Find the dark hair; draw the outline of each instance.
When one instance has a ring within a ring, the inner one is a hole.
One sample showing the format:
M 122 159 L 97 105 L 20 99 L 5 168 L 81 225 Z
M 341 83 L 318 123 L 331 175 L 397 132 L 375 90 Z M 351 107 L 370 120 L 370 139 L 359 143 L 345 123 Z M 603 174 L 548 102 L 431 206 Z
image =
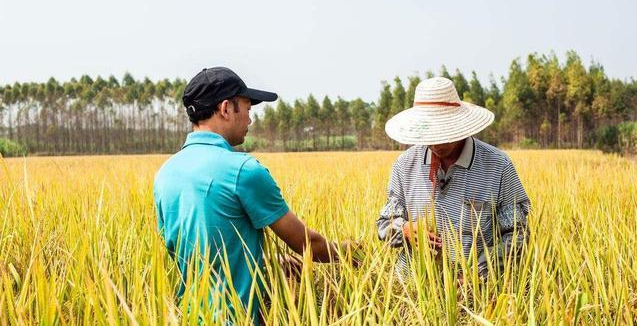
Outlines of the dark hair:
M 215 113 L 219 111 L 219 105 L 221 102 L 211 108 L 195 109 L 195 105 L 190 105 L 186 107 L 186 111 L 190 122 L 198 126 L 198 122 L 204 120 L 211 118 Z M 235 113 L 239 112 L 238 98 L 233 97 L 226 100 L 230 101 L 233 105 Z

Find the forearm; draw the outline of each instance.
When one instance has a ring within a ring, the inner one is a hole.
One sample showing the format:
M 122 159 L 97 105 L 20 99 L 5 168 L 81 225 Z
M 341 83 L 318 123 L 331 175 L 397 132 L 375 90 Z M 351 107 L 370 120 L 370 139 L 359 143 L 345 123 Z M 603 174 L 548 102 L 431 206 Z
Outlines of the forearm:
M 291 249 L 298 254 L 302 255 L 310 249 L 312 260 L 316 262 L 326 262 L 337 261 L 338 257 L 337 250 L 337 245 L 333 242 L 328 241 L 324 236 L 309 228 L 304 226 L 302 234 L 298 235 L 301 237 L 294 241 L 288 241 L 286 242 Z
M 380 240 L 388 241 L 392 247 L 400 247 L 404 244 L 404 239 L 402 231 L 403 226 L 407 221 L 401 217 L 392 218 L 382 217 L 377 220 L 377 224 L 378 234 Z
M 529 206 L 528 201 L 513 205 L 505 206 L 498 211 L 498 223 L 500 227 L 501 239 L 501 246 L 505 255 L 509 255 L 512 250 L 516 255 L 523 249 L 524 245 L 528 240 L 528 233 L 529 235 L 527 219 Z
M 313 261 L 322 262 L 338 261 L 337 246 L 334 242 L 330 242 L 317 232 L 309 228 L 290 211 L 280 219 L 269 226 L 275 233 L 280 238 L 295 252 L 302 255 L 310 248 Z
M 387 192 L 387 201 L 381 210 L 379 217 L 376 222 L 379 240 L 388 241 L 392 247 L 401 247 L 404 242 L 402 228 L 408 218 L 407 208 L 402 184 L 403 178 L 400 172 L 399 161 L 394 164 L 391 174 Z
M 488 247 L 482 251 L 477 261 L 479 275 L 486 276 L 489 269 L 498 268 L 503 268 L 508 259 L 517 260 L 520 256 L 521 252 L 519 249 L 523 248 L 523 244 L 515 244 L 516 251 L 512 253 L 509 241 L 513 235 L 503 235 L 501 240 L 497 244 Z
M 529 235 L 527 220 L 528 211 L 519 209 L 525 209 L 529 206 L 522 208 L 519 204 L 517 209 L 505 208 L 501 208 L 498 213 L 498 224 L 500 227 L 500 237 L 496 239 L 497 243 L 489 247 L 483 251 L 478 259 L 478 270 L 485 275 L 488 267 L 488 255 L 492 258 L 491 262 L 492 266 L 496 264 L 502 268 L 508 259 L 517 260 L 522 256 L 522 252 L 525 247 L 525 243 L 528 243 Z
M 338 246 L 336 243 L 328 241 L 328 240 L 318 233 L 308 228 L 309 244 L 310 248 L 312 252 L 312 260 L 316 262 L 329 262 L 338 261 Z

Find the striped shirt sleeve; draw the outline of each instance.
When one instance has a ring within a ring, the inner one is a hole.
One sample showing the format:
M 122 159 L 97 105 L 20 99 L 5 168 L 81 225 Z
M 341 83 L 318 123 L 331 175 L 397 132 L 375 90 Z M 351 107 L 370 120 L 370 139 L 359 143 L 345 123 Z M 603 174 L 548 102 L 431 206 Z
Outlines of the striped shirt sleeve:
M 502 172 L 496 212 L 496 221 L 500 234 L 500 243 L 495 245 L 489 252 L 499 257 L 498 262 L 502 265 L 505 261 L 506 257 L 510 252 L 514 248 L 516 257 L 520 254 L 520 250 L 528 239 L 528 230 L 527 217 L 530 210 L 530 202 L 513 164 L 509 159 L 507 161 Z M 487 267 L 486 251 L 483 252 L 478 261 L 479 271 L 485 274 Z
M 514 240 L 512 239 L 514 230 L 519 230 L 518 239 L 514 242 L 519 243 L 524 242 L 527 234 L 527 218 L 530 208 L 530 202 L 516 171 L 511 161 L 508 161 L 503 171 L 502 176 L 499 194 L 497 213 L 497 221 L 503 241 L 508 246 L 512 245 Z
M 407 209 L 402 184 L 400 157 L 394 164 L 392 169 L 387 194 L 387 201 L 381 211 L 379 219 L 377 221 L 378 235 L 380 239 L 390 242 L 392 247 L 401 247 L 403 243 L 402 225 L 408 220 Z

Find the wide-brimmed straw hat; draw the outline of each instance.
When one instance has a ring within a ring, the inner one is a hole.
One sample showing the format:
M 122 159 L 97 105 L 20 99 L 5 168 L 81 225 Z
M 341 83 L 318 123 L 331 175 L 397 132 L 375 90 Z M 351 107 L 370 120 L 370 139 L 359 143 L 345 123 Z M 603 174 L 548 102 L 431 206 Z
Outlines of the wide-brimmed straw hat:
M 487 109 L 467 102 L 461 101 L 451 80 L 441 77 L 435 77 L 420 82 L 415 91 L 414 106 L 397 114 L 387 121 L 385 128 L 387 135 L 400 143 L 418 145 L 432 145 L 455 142 L 471 136 L 481 131 L 493 122 L 494 114 Z

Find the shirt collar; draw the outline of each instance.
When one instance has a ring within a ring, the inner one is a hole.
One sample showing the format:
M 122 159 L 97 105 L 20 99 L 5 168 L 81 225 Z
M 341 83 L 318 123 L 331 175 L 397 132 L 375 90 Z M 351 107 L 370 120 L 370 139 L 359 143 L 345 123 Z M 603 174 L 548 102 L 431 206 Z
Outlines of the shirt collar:
M 473 137 L 470 137 L 465 140 L 464 146 L 460 155 L 456 162 L 453 164 L 469 169 L 471 166 L 474 158 L 475 144 Z M 431 150 L 427 147 L 425 155 L 425 164 L 431 164 Z
M 216 146 L 227 149 L 227 150 L 234 151 L 233 147 L 220 135 L 216 133 L 207 131 L 195 131 L 188 134 L 185 142 L 182 149 L 190 145 L 195 144 L 203 144 Z

